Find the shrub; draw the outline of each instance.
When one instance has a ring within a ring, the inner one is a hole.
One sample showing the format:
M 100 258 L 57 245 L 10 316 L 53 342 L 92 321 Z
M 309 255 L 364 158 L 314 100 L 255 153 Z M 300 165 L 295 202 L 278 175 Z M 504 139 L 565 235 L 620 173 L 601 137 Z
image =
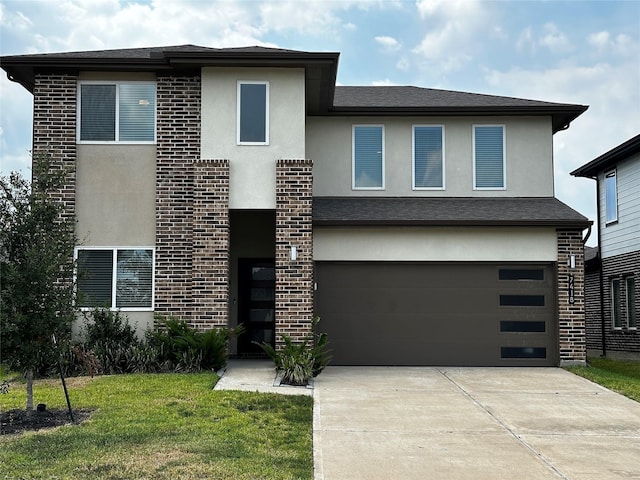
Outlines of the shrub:
M 277 371 L 281 376 L 281 383 L 297 386 L 307 385 L 311 379 L 317 376 L 328 364 L 331 358 L 330 351 L 328 347 L 328 336 L 324 333 L 308 336 L 299 343 L 294 343 L 290 336 L 285 334 L 281 335 L 283 345 L 280 350 L 276 350 L 269 344 L 265 342 L 260 343 L 254 342 L 261 347 L 274 363 Z M 320 319 L 316 315 L 313 320 L 314 331 Z M 313 340 L 314 346 L 308 345 Z
M 156 319 L 156 330 L 147 333 L 147 344 L 158 352 L 159 360 L 175 371 L 194 372 L 202 370 L 219 370 L 228 362 L 228 343 L 229 339 L 242 333 L 242 327 L 231 328 L 223 327 L 200 331 L 190 326 L 186 322 L 170 317 L 166 318 L 158 315 Z

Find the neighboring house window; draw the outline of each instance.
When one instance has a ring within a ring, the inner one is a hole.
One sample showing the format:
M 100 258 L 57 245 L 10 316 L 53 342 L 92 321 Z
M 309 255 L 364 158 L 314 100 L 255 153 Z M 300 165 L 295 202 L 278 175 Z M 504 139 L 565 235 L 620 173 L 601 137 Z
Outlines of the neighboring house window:
M 444 126 L 427 126 L 417 125 L 413 127 L 413 189 L 444 189 Z
M 375 190 L 379 190 L 384 189 L 384 128 L 380 125 L 354 125 L 352 133 L 353 137 L 352 152 L 353 163 L 352 168 L 352 189 Z
M 611 223 L 618 220 L 617 190 L 617 185 L 616 170 L 606 173 L 605 178 L 605 201 L 606 223 Z
M 152 82 L 83 82 L 79 84 L 78 131 L 78 141 L 90 143 L 118 142 L 127 143 L 155 143 L 156 117 L 156 85 Z
M 78 248 L 77 253 L 77 274 L 78 306 L 83 307 L 95 307 L 116 308 L 126 310 L 151 310 L 153 306 L 153 277 L 154 251 L 150 248 Z
M 484 125 L 473 127 L 473 137 L 474 149 L 473 153 L 474 163 L 474 189 L 505 189 L 505 145 L 504 126 L 500 125 Z
M 268 145 L 269 141 L 269 86 L 268 82 L 246 82 L 240 81 L 238 84 L 238 91 L 237 95 L 238 109 L 237 116 L 238 120 L 237 131 L 237 143 L 243 145 Z
M 631 276 L 626 277 L 626 300 L 627 320 L 627 324 L 628 328 L 632 329 L 636 329 L 637 325 L 635 303 L 635 278 Z
M 611 280 L 611 308 L 612 320 L 613 328 L 618 329 L 622 329 L 621 299 L 621 282 L 619 278 L 615 278 Z

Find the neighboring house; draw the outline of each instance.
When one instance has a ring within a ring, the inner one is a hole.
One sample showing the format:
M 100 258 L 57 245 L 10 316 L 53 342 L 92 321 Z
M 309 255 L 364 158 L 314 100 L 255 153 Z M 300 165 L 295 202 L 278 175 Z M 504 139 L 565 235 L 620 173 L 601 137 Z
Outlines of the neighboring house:
M 637 135 L 572 172 L 574 176 L 594 179 L 596 183 L 599 252 L 587 262 L 587 284 L 593 286 L 586 289 L 587 327 L 588 353 L 616 358 L 627 358 L 640 360 L 640 333 L 638 329 L 638 311 L 640 302 L 640 135 Z
M 329 333 L 335 364 L 372 365 L 550 365 L 585 362 L 584 265 L 583 232 L 591 222 L 554 197 L 552 137 L 586 110 L 585 106 L 413 87 L 336 87 L 338 53 L 314 53 L 256 47 L 220 49 L 185 46 L 1 57 L 2 69 L 34 95 L 34 152 L 48 152 L 70 170 L 67 187 L 55 194 L 77 220 L 78 236 L 85 240 L 76 250 L 82 306 L 104 305 L 124 311 L 137 325 L 151 326 L 154 313 L 179 317 L 201 329 L 243 323 L 247 331 L 232 348 L 240 356 L 256 355 L 255 341 L 278 342 L 283 333 L 299 340 L 310 334 L 313 314 L 321 316 L 320 330 Z

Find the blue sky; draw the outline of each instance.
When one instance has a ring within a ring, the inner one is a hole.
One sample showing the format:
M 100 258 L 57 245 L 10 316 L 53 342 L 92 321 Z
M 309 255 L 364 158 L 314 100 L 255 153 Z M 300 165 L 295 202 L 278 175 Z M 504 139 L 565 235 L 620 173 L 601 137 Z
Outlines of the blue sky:
M 192 44 L 214 47 L 259 45 L 313 51 L 336 51 L 341 53 L 338 77 L 340 85 L 412 85 L 587 105 L 590 109 L 554 138 L 556 196 L 593 220 L 595 216 L 595 182 L 571 177 L 569 172 L 640 132 L 640 0 L 567 1 L 395 0 L 320 1 L 302 0 L 274 1 L 200 0 L 0 0 L 0 51 L 2 55 L 169 45 Z M 0 82 L 0 172 L 21 170 L 28 176 L 32 102 L 31 95 L 2 75 Z

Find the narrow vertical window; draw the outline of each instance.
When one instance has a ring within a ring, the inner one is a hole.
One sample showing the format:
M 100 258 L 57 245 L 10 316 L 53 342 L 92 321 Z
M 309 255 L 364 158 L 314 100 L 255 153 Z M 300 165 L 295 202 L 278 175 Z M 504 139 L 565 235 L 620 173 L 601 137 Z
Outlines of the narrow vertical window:
M 353 178 L 352 183 L 353 189 L 384 189 L 384 141 L 383 126 L 377 125 L 368 125 L 364 126 L 353 126 L 353 143 L 352 147 L 353 165 Z
M 413 189 L 444 189 L 444 153 L 443 149 L 444 145 L 444 128 L 441 126 L 413 126 Z
M 264 82 L 238 82 L 238 144 L 268 145 L 268 129 L 269 125 L 268 118 L 269 92 L 268 83 Z
M 616 170 L 606 173 L 605 178 L 605 203 L 606 223 L 611 223 L 618 220 L 617 190 Z
M 505 189 L 505 153 L 504 126 L 498 125 L 492 126 L 474 126 L 473 132 L 474 152 L 474 189 Z
M 621 301 L 621 284 L 620 279 L 611 279 L 611 311 L 613 328 L 618 329 L 622 328 Z
M 636 312 L 635 303 L 635 278 L 630 276 L 626 278 L 626 300 L 627 318 L 627 322 L 628 328 L 633 329 L 637 328 Z

